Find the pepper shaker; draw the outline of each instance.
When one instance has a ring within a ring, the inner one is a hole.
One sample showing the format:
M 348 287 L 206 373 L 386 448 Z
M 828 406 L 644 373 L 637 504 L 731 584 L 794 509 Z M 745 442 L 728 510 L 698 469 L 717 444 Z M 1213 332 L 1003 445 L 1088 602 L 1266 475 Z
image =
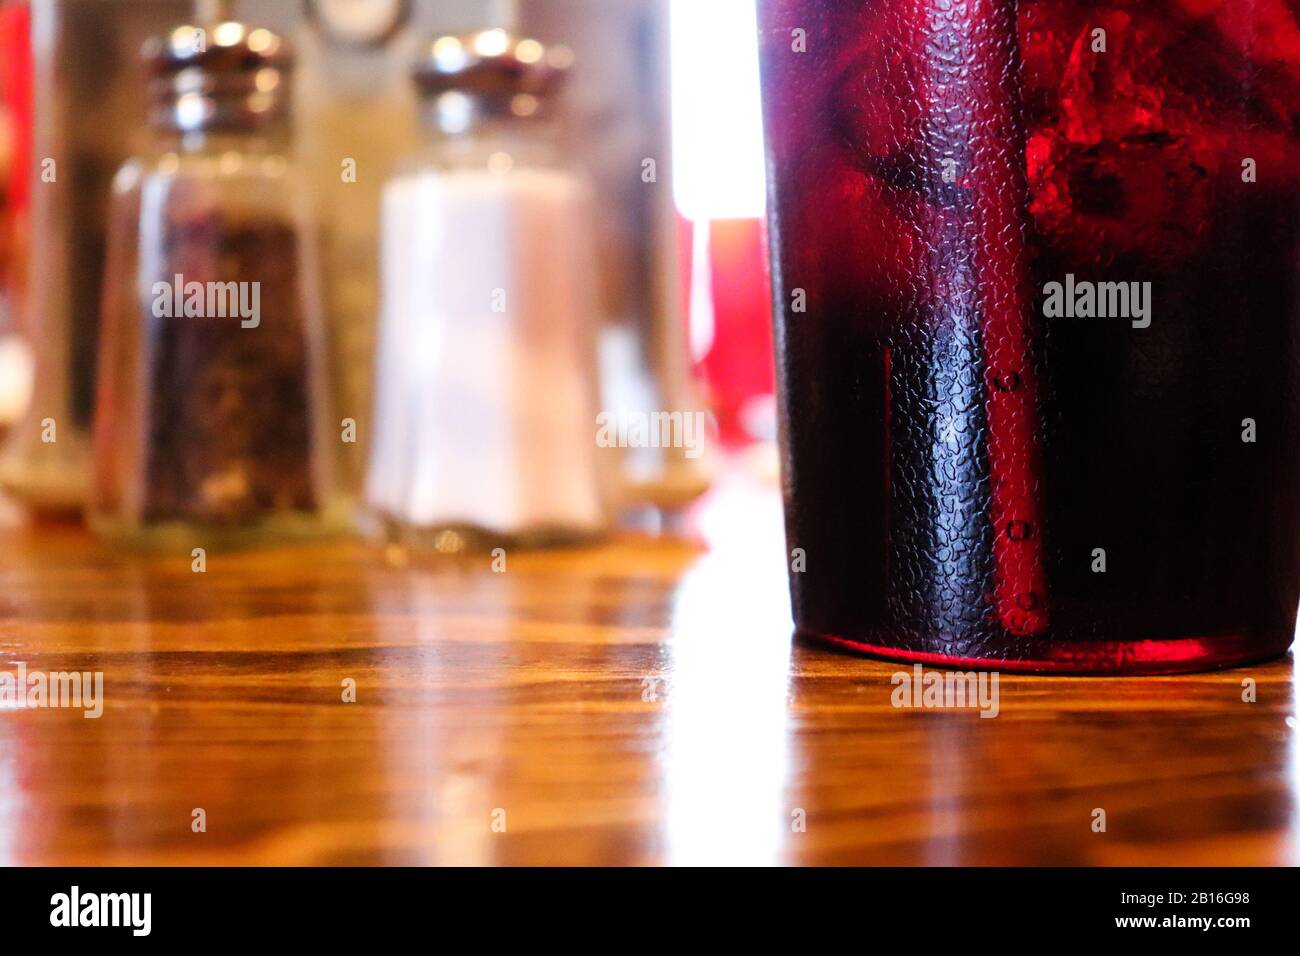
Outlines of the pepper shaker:
M 227 20 L 204 28 L 184 25 L 145 46 L 152 78 L 154 149 L 125 163 L 114 180 L 103 307 L 100 379 L 95 421 L 91 522 L 98 532 L 133 543 L 178 546 L 194 541 L 240 545 L 317 535 L 345 524 L 332 489 L 317 270 L 304 180 L 287 155 L 287 105 L 291 58 L 284 41 L 271 31 Z

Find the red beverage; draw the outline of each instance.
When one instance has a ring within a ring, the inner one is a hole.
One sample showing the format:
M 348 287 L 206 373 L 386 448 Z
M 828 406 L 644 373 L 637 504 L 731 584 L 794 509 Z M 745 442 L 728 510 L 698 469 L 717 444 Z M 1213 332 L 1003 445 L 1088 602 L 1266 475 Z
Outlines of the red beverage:
M 759 0 L 770 184 L 769 208 L 791 588 L 800 635 L 893 658 L 1036 671 L 1158 673 L 1219 667 L 1277 656 L 1292 643 L 1300 588 L 1300 5 L 1281 0 Z

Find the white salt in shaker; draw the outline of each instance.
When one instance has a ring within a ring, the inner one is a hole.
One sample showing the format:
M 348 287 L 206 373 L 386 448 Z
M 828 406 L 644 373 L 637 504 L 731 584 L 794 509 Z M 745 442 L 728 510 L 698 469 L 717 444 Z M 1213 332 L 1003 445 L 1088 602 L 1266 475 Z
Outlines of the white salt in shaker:
M 376 400 L 366 493 L 369 507 L 401 543 L 447 550 L 569 542 L 598 534 L 608 526 L 596 449 L 596 291 L 590 243 L 591 190 L 584 175 L 559 161 L 547 107 L 570 55 L 498 29 L 436 39 L 414 72 L 431 138 L 424 151 L 402 166 L 385 188 L 382 215 L 382 309 L 377 348 Z

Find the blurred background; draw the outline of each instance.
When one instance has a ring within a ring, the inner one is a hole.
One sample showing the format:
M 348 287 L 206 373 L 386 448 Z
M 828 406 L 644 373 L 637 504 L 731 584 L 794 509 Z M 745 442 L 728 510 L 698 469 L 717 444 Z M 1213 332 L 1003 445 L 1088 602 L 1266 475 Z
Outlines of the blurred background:
M 775 424 L 769 304 L 762 231 L 764 188 L 753 5 L 745 0 L 269 0 L 223 4 L 172 0 L 3 0 L 0 4 L 0 385 L 0 486 L 30 514 L 76 516 L 88 501 L 111 186 L 124 161 L 149 148 L 148 73 L 140 52 L 146 41 L 199 18 L 232 18 L 275 31 L 294 49 L 296 63 L 289 112 L 292 146 L 313 198 L 331 407 L 362 420 L 361 440 L 339 444 L 338 479 L 353 498 L 362 495 L 372 432 L 365 419 L 374 405 L 377 327 L 382 309 L 381 202 L 392 172 L 427 139 L 412 70 L 436 36 L 498 27 L 574 54 L 555 118 L 565 153 L 586 172 L 596 190 L 589 235 L 596 299 L 600 409 L 708 413 L 708 454 L 627 444 L 620 450 L 611 497 L 618 520 L 663 522 L 706 490 L 722 461 L 738 460 L 773 479 Z M 355 161 L 355 181 L 340 180 L 340 156 Z M 42 422 L 59 424 L 58 443 L 43 441 Z

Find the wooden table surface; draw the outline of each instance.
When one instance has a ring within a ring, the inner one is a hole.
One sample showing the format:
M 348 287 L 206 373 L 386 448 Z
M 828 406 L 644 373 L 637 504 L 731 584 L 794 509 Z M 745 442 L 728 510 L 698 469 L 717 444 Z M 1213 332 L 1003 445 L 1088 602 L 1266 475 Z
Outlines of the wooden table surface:
M 441 558 L 396 565 L 365 543 L 209 557 L 207 572 L 193 573 L 189 554 L 130 559 L 101 548 L 77 528 L 0 530 L 0 671 L 103 671 L 105 704 L 100 720 L 69 709 L 0 709 L 0 864 L 611 864 L 622 863 L 1027 864 L 1271 864 L 1300 862 L 1295 678 L 1292 660 L 1217 674 L 1150 679 L 1001 677 L 1000 715 L 893 708 L 893 665 L 792 644 L 776 495 L 751 484 L 730 482 L 696 513 L 692 540 L 626 539 L 589 551 L 508 555 L 504 574 L 484 559 Z M 1242 702 L 1243 678 L 1257 680 L 1257 703 Z M 1096 808 L 1106 810 L 1106 832 L 1092 829 Z M 347 679 L 356 681 L 356 702 L 342 700 Z M 201 808 L 207 831 L 191 826 Z

